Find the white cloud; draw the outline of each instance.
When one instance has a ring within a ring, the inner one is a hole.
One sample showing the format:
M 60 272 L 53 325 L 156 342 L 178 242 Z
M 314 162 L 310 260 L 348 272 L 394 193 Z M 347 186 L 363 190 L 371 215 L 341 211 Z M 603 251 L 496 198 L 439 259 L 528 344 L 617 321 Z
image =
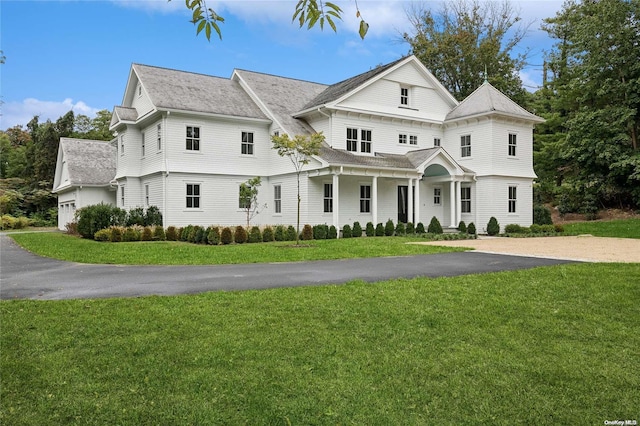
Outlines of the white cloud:
M 59 118 L 71 110 L 77 115 L 82 114 L 93 118 L 100 109 L 91 107 L 82 101 L 74 102 L 72 98 L 67 98 L 62 101 L 45 101 L 32 98 L 28 98 L 20 102 L 9 102 L 2 104 L 2 111 L 0 117 L 0 129 L 6 130 L 17 125 L 25 126 L 35 115 L 39 116 L 39 122 L 46 122 L 48 119 L 55 122 Z

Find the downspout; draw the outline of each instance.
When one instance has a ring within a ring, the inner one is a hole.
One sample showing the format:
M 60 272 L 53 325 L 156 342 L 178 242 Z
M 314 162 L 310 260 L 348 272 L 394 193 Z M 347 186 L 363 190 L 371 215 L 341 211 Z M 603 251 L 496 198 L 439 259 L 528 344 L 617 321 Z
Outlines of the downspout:
M 167 226 L 167 179 L 169 174 L 168 169 L 167 156 L 168 142 L 165 136 L 167 132 L 166 131 L 166 117 L 164 114 L 162 117 L 162 134 L 161 136 L 163 144 L 163 162 L 164 166 L 163 181 L 163 226 L 166 230 Z M 167 115 L 171 114 L 167 111 Z

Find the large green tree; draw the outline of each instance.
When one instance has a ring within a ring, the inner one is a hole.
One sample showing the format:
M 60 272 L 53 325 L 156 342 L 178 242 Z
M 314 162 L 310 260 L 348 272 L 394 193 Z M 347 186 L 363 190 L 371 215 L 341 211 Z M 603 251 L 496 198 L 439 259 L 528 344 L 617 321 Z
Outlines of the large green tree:
M 557 42 L 548 58 L 551 79 L 548 84 L 550 98 L 548 115 L 561 118 L 560 128 L 565 136 L 539 140 L 537 149 L 545 159 L 550 159 L 545 153 L 555 153 L 550 170 L 555 170 L 557 181 L 563 182 L 566 192 L 572 194 L 573 207 L 592 209 L 616 205 L 640 206 L 640 75 L 640 0 L 594 0 L 576 1 L 572 0 L 566 2 L 555 17 L 545 20 L 544 28 Z
M 458 100 L 462 100 L 480 86 L 486 78 L 496 88 L 520 103 L 525 103 L 526 97 L 518 72 L 523 68 L 526 62 L 528 51 L 515 55 L 515 49 L 525 36 L 530 24 L 523 24 L 522 19 L 509 2 L 482 2 L 478 0 L 452 0 L 442 4 L 440 10 L 435 12 L 422 6 L 414 6 L 406 12 L 413 31 L 403 35 L 404 40 L 410 44 L 412 52 Z

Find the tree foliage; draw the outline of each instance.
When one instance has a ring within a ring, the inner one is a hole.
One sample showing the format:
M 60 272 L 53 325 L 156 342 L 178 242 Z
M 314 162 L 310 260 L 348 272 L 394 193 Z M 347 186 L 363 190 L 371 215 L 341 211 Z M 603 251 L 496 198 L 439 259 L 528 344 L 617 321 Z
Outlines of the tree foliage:
M 415 6 L 406 12 L 413 31 L 412 34 L 405 33 L 402 38 L 411 45 L 411 51 L 458 100 L 464 99 L 481 85 L 486 78 L 493 86 L 521 104 L 524 103 L 525 94 L 518 73 L 524 67 L 529 51 L 514 56 L 515 49 L 524 37 L 530 25 L 523 24 L 520 17 L 507 0 L 501 3 L 491 1 L 483 2 L 476 0 L 452 0 L 442 5 L 440 11 L 435 13 L 423 7 Z
M 241 208 L 246 212 L 246 226 L 248 230 L 250 227 L 250 222 L 253 217 L 259 213 L 258 194 L 259 188 L 261 185 L 261 177 L 254 177 L 240 184 L 239 197 L 239 201 Z

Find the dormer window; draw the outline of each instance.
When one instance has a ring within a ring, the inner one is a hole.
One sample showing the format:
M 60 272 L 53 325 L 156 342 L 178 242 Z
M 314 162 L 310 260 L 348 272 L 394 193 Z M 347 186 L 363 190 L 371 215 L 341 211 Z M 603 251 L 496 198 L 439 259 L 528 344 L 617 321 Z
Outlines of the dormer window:
M 409 88 L 407 87 L 401 87 L 400 90 L 400 105 L 408 107 L 409 105 Z

